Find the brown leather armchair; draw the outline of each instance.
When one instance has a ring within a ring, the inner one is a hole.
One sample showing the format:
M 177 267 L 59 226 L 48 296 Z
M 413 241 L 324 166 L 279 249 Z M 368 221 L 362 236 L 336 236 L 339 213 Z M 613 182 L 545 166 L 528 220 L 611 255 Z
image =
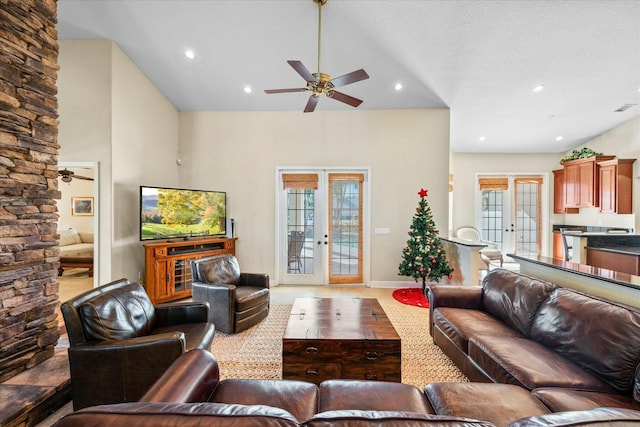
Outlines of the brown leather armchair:
M 241 273 L 237 259 L 228 253 L 199 259 L 191 261 L 193 279 L 192 288 L 192 301 L 199 301 L 208 302 L 210 306 L 209 319 L 216 327 L 218 331 L 231 334 L 240 332 L 258 323 L 268 315 L 270 299 L 269 282 L 269 276 L 265 274 Z
M 180 355 L 191 349 L 209 349 L 215 333 L 214 325 L 208 321 L 208 305 L 204 303 L 170 303 L 154 306 L 142 286 L 137 283 L 131 283 L 126 279 L 120 279 L 79 295 L 62 304 L 61 309 L 68 335 L 70 345 L 68 350 L 74 410 L 94 405 L 137 401 Z

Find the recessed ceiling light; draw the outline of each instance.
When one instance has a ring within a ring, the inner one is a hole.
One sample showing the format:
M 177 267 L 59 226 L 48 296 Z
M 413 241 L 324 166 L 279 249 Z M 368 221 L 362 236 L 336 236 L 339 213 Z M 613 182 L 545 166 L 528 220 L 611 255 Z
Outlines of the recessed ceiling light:
M 564 139 L 564 137 L 562 136 L 558 136 L 554 139 L 557 141 L 560 141 Z
M 403 86 L 401 83 L 396 83 L 394 86 L 394 90 L 398 91 L 402 90 Z
M 194 51 L 191 49 L 186 49 L 184 52 L 185 57 L 192 60 L 195 59 L 196 56 Z
M 248 94 L 252 92 L 252 88 L 249 86 L 245 86 L 243 90 L 244 90 L 244 92 Z
M 482 136 L 477 139 L 481 142 L 486 140 L 486 137 L 484 136 Z
M 544 89 L 544 85 L 541 84 L 537 86 L 533 89 L 533 92 L 539 92 L 543 90 Z

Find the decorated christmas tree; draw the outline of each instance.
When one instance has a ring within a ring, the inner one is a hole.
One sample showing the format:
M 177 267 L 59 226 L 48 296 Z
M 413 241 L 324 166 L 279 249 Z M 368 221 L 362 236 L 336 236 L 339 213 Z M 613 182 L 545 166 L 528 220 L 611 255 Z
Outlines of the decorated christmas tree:
M 438 282 L 444 275 L 450 279 L 453 269 L 448 266 L 445 252 L 443 248 L 426 198 L 428 194 L 428 190 L 422 189 L 418 193 L 420 200 L 411 223 L 407 245 L 403 250 L 401 262 L 399 266 L 399 275 L 414 277 L 416 283 L 421 277 L 423 293 L 425 291 L 427 279 L 432 282 Z

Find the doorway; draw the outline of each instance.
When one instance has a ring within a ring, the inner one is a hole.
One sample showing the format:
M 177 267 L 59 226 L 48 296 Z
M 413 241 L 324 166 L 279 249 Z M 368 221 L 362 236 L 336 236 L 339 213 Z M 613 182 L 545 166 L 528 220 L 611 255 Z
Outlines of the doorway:
M 368 214 L 369 171 L 365 169 L 279 169 L 277 173 L 277 258 L 278 283 L 307 285 L 362 284 L 366 281 L 368 268 L 368 243 L 370 237 L 367 232 Z
M 542 176 L 510 176 L 487 176 L 478 178 L 481 202 L 477 211 L 477 223 L 481 224 L 482 239 L 498 243 L 499 249 L 504 253 L 516 253 L 523 256 L 536 256 L 541 254 L 542 247 L 543 211 L 543 188 L 544 180 Z
M 58 164 L 58 171 L 67 170 L 74 173 L 63 180 L 63 175 L 58 176 L 59 188 L 63 197 L 57 201 L 59 214 L 58 227 L 58 232 L 64 229 L 75 228 L 84 233 L 90 233 L 93 237 L 93 257 L 91 287 L 99 287 L 99 211 L 99 162 L 62 162 Z M 91 200 L 90 214 L 74 215 L 72 203 L 74 199 Z

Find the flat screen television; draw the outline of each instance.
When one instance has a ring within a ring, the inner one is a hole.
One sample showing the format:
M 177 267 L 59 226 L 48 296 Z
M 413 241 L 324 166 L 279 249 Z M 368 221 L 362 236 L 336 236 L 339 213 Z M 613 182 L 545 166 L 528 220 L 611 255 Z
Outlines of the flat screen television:
M 140 241 L 152 240 L 213 236 L 226 235 L 226 192 L 140 186 Z

